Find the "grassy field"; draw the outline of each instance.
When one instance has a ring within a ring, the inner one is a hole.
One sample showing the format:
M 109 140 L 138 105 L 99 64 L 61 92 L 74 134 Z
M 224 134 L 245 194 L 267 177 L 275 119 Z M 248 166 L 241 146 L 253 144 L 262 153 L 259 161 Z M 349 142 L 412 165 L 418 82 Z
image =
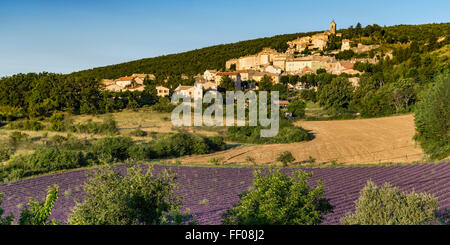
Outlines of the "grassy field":
M 306 105 L 305 114 L 306 117 L 323 118 L 325 118 L 329 116 L 327 112 L 323 109 L 320 107 L 319 103 L 315 103 L 308 101 Z

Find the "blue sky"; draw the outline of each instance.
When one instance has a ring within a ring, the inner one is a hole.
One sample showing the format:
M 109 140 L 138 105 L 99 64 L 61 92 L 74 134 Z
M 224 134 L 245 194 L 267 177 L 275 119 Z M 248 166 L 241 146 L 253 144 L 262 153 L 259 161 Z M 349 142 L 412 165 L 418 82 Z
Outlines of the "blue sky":
M 275 1 L 257 0 L 241 1 L 229 0 L 225 1 L 203 0 L 181 1 L 161 1 L 157 0 L 141 1 L 130 1 L 100 0 L 95 1 L 73 0 L 58 1 L 42 0 L 38 1 L 24 0 L 0 0 L 0 77 L 20 73 L 46 71 L 60 73 L 65 73 L 139 59 L 190 50 L 213 45 L 289 33 L 313 31 L 327 29 L 331 20 L 335 19 L 339 28 L 346 28 L 359 22 L 364 25 L 377 23 L 381 25 L 439 23 L 450 21 L 450 1 L 446 0 L 421 1 L 417 0 L 397 0 L 355 1 L 345 0 L 331 1 L 319 0 Z

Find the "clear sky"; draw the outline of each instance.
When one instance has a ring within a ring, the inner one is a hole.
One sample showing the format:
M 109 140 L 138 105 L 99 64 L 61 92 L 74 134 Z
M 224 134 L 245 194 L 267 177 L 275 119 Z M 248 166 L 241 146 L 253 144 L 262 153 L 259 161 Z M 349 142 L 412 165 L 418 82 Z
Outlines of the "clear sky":
M 289 33 L 304 32 L 329 29 L 329 22 L 333 19 L 337 22 L 338 28 L 346 28 L 359 22 L 364 26 L 375 23 L 380 25 L 415 24 L 450 22 L 450 0 L 367 0 L 363 1 L 339 0 L 328 1 L 322 0 L 271 1 L 261 0 L 238 1 L 232 0 L 216 1 L 212 0 L 170 1 L 149 0 L 145 1 L 86 0 L 35 0 L 0 0 L 0 77 L 19 73 L 49 71 L 47 72 L 65 73 L 139 59 L 190 50 L 213 45 Z

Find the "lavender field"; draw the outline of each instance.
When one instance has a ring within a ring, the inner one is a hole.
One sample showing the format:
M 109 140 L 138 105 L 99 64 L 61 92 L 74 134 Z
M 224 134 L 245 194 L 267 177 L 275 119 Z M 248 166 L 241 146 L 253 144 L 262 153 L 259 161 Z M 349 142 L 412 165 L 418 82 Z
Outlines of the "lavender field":
M 320 168 L 304 168 L 305 171 L 314 173 L 311 184 L 323 179 L 325 187 L 325 195 L 335 207 L 334 212 L 326 215 L 323 224 L 340 224 L 340 218 L 350 211 L 354 211 L 354 201 L 359 197 L 359 192 L 369 179 L 380 185 L 385 182 L 389 182 L 404 191 L 411 191 L 432 193 L 438 198 L 440 211 L 450 207 L 450 161 L 437 164 L 425 164 L 397 166 L 362 167 Z M 247 190 L 252 186 L 253 174 L 253 168 L 186 167 L 182 166 L 167 166 L 155 165 L 154 169 L 156 173 L 164 169 L 168 169 L 178 174 L 177 182 L 179 189 L 175 192 L 184 198 L 183 206 L 190 209 L 196 215 L 199 224 L 221 224 L 221 213 L 238 201 L 238 194 Z M 21 205 L 25 205 L 30 197 L 42 199 L 46 192 L 46 187 L 56 184 L 60 186 L 60 194 L 51 217 L 65 223 L 68 214 L 75 204 L 74 199 L 83 200 L 83 193 L 82 186 L 87 177 L 86 170 L 78 170 L 69 172 L 61 173 L 18 181 L 13 183 L 0 185 L 0 193 L 4 193 L 3 206 L 7 214 L 11 212 L 18 216 Z M 117 171 L 125 171 L 125 166 L 116 166 Z M 295 169 L 283 169 L 288 174 Z

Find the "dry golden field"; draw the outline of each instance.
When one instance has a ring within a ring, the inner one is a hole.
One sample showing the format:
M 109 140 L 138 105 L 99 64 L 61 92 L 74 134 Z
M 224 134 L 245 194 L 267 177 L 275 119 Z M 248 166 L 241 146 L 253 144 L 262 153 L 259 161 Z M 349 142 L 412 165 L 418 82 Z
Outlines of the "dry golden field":
M 414 126 L 413 115 L 402 115 L 389 117 L 369 119 L 322 121 L 305 121 L 297 122 L 296 125 L 301 126 L 315 135 L 314 139 L 308 142 L 303 142 L 279 145 L 256 145 L 239 147 L 225 151 L 211 154 L 185 157 L 180 160 L 184 163 L 206 163 L 213 157 L 219 158 L 224 157 L 226 163 L 230 164 L 235 163 L 245 164 L 248 156 L 254 157 L 257 164 L 266 164 L 275 163 L 277 155 L 284 151 L 291 151 L 295 158 L 299 162 L 308 160 L 310 156 L 316 159 L 315 163 L 328 163 L 361 164 L 391 162 L 411 162 L 421 160 L 423 156 L 423 152 L 419 145 L 414 142 L 412 138 L 415 131 Z

